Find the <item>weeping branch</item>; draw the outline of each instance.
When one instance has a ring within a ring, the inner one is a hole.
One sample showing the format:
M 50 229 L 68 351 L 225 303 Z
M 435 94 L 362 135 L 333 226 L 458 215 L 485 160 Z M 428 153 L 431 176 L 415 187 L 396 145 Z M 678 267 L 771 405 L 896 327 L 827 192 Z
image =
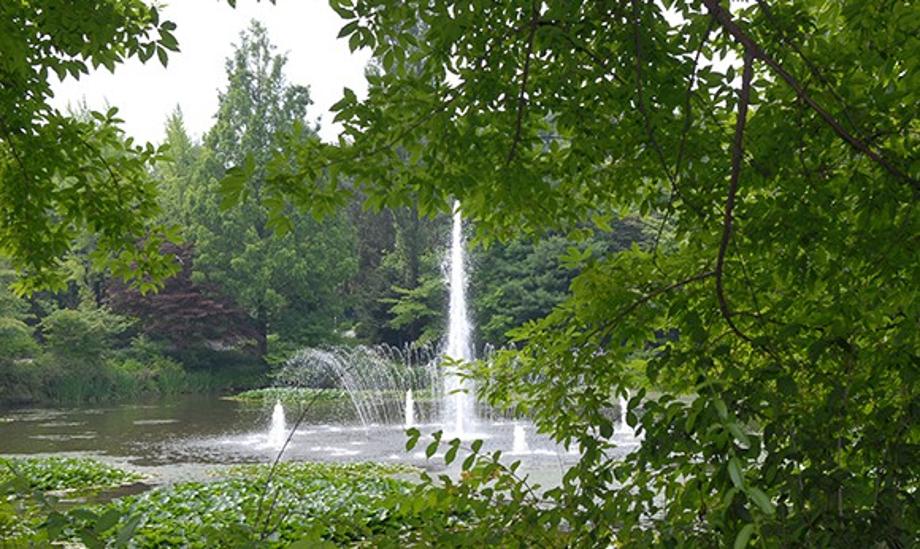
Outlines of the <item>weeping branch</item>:
M 903 172 L 871 148 L 867 144 L 847 131 L 834 116 L 828 112 L 812 98 L 808 94 L 800 83 L 777 61 L 768 55 L 751 37 L 746 34 L 732 18 L 730 13 L 720 5 L 719 0 L 702 0 L 713 17 L 727 33 L 731 35 L 744 49 L 746 54 L 763 61 L 767 65 L 794 90 L 798 97 L 802 100 L 825 121 L 835 133 L 852 147 L 866 156 L 896 177 L 905 181 L 916 191 L 920 192 L 920 183 Z
M 727 250 L 731 239 L 733 227 L 733 212 L 744 155 L 744 134 L 750 97 L 751 82 L 753 74 L 753 54 L 746 50 L 744 57 L 744 64 L 732 153 L 732 161 L 730 181 L 724 211 L 723 230 L 715 268 L 715 283 L 720 312 L 734 333 L 749 343 L 753 343 L 751 338 L 741 331 L 731 318 L 732 314 L 725 295 L 724 286 L 724 264 Z

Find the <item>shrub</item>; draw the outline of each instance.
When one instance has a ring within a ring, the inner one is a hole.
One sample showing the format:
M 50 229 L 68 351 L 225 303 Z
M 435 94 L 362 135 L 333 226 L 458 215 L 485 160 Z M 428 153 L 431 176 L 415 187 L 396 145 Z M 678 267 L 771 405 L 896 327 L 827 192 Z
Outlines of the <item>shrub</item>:
M 0 360 L 19 359 L 34 357 L 39 349 L 38 345 L 34 339 L 31 327 L 19 320 L 3 316 L 0 320 Z
M 85 365 L 98 362 L 107 350 L 111 348 L 115 337 L 125 331 L 132 323 L 127 319 L 101 308 L 82 308 L 80 309 L 60 309 L 53 312 L 42 320 L 41 325 L 47 349 L 59 357 L 71 360 L 73 365 Z

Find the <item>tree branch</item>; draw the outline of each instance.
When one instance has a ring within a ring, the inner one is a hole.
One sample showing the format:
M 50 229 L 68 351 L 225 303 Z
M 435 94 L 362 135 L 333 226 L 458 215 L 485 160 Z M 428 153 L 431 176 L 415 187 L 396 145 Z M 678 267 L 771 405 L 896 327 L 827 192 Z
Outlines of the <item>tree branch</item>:
M 753 72 L 753 53 L 746 50 L 744 57 L 744 64 L 732 153 L 732 161 L 730 181 L 724 211 L 723 230 L 715 268 L 715 282 L 717 297 L 721 314 L 734 333 L 751 344 L 751 338 L 742 332 L 731 318 L 731 312 L 725 295 L 723 279 L 724 273 L 724 265 L 727 249 L 731 239 L 733 226 L 733 212 L 744 154 L 744 143 L 743 138 L 750 98 L 750 91 Z
M 521 138 L 523 120 L 526 104 L 526 92 L 536 31 L 539 25 L 539 3 L 535 0 L 532 5 L 531 17 L 525 55 L 522 77 L 518 99 L 514 136 L 509 151 L 506 164 L 510 164 L 515 155 L 516 149 Z
M 768 55 L 751 37 L 746 34 L 732 18 L 730 13 L 719 4 L 719 0 L 702 0 L 713 17 L 722 27 L 729 34 L 744 48 L 746 54 L 761 60 L 766 64 L 791 87 L 800 98 L 825 121 L 835 133 L 852 147 L 878 164 L 891 174 L 905 181 L 913 187 L 915 191 L 920 191 L 920 183 L 896 167 L 862 141 L 848 132 L 838 121 L 819 104 L 809 96 L 800 83 L 777 61 Z
M 654 131 L 645 103 L 644 95 L 642 65 L 643 63 L 643 54 L 641 45 L 640 26 L 640 17 L 639 0 L 632 0 L 633 12 L 634 42 L 635 45 L 636 61 L 635 67 L 636 71 L 636 81 L 637 107 L 643 118 L 644 127 L 650 144 L 658 157 L 664 172 L 671 184 L 673 192 L 677 192 L 677 182 L 670 170 L 667 163 L 662 149 L 655 138 Z
M 812 75 L 825 86 L 825 87 L 840 104 L 843 116 L 851 127 L 856 132 L 857 128 L 850 116 L 850 112 L 851 108 L 844 99 L 834 88 L 831 83 L 821 72 L 818 66 L 808 58 L 797 44 L 786 37 L 786 33 L 781 29 L 778 21 L 773 14 L 771 9 L 765 0 L 756 0 L 756 2 L 768 21 L 774 26 L 779 39 L 797 54 L 808 67 Z
M 587 333 L 583 338 L 589 339 L 598 333 L 607 329 L 624 319 L 636 309 L 640 306 L 662 295 L 683 287 L 691 283 L 705 279 L 715 275 L 715 271 L 710 270 L 698 273 L 664 287 L 653 290 L 634 301 L 626 307 L 620 310 L 617 315 L 594 330 Z M 605 346 L 609 335 L 604 337 L 601 346 Z

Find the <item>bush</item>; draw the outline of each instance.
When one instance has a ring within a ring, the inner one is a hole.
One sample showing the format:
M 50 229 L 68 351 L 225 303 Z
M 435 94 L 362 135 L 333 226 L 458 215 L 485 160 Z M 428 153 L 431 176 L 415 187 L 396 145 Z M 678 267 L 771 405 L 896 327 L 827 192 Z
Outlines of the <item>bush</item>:
M 39 347 L 33 337 L 32 330 L 28 325 L 21 321 L 13 318 L 4 317 L 0 319 L 0 360 L 21 359 L 34 357 L 38 353 Z
M 47 350 L 61 358 L 68 359 L 75 365 L 87 365 L 99 362 L 107 350 L 111 348 L 115 338 L 129 327 L 131 323 L 128 319 L 112 313 L 102 308 L 82 308 L 80 309 L 60 309 L 53 312 L 42 320 L 41 327 Z

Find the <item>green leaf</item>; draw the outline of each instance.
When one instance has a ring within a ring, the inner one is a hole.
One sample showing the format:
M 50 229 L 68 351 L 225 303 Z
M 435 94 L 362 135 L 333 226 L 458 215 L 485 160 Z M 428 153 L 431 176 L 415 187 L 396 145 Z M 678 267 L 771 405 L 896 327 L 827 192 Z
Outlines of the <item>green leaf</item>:
M 612 422 L 606 419 L 601 419 L 598 424 L 599 432 L 601 436 L 608 439 L 612 437 L 614 432 L 614 427 Z
M 737 441 L 743 446 L 747 448 L 751 446 L 750 440 L 746 434 L 745 434 L 738 423 L 732 422 L 727 425 L 728 429 Z
M 733 545 L 734 549 L 745 549 L 754 531 L 754 524 L 748 523 L 741 528 L 736 537 Z
M 761 489 L 754 487 L 750 487 L 745 490 L 746 493 L 759 508 L 766 514 L 772 516 L 775 512 L 774 506 L 770 499 Z
M 448 465 L 452 463 L 456 457 L 458 450 L 458 445 L 453 445 L 453 443 L 445 453 L 444 459 L 446 464 Z
M 732 457 L 728 462 L 728 470 L 731 481 L 736 488 L 743 489 L 744 487 L 744 478 L 739 460 L 735 457 Z
M 126 546 L 127 544 L 134 535 L 143 517 L 142 515 L 135 515 L 129 519 L 119 530 L 115 542 L 115 547 L 121 547 Z
M 168 53 L 166 49 L 161 47 L 157 47 L 156 52 L 157 56 L 162 66 L 165 68 L 168 66 Z
M 95 530 L 97 533 L 101 533 L 115 526 L 121 517 L 121 513 L 115 509 L 110 509 L 101 516 L 98 519 L 95 524 Z
M 408 437 L 405 445 L 405 449 L 407 452 L 412 450 L 416 446 L 421 434 L 418 428 L 410 428 L 405 431 Z
M 728 418 L 728 412 L 727 407 L 724 401 L 720 398 L 716 398 L 713 403 L 716 408 L 719 417 L 724 420 Z

